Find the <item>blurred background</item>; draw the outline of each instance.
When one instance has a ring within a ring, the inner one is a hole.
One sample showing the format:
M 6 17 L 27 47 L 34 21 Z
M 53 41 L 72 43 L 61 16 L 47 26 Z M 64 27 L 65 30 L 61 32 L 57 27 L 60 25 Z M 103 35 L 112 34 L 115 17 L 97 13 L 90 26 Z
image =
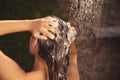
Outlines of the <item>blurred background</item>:
M 114 38 L 96 39 L 90 38 L 91 34 L 89 32 L 89 27 L 97 27 L 101 28 L 108 27 L 120 27 L 120 0 L 0 0 L 0 20 L 15 20 L 28 19 L 32 19 L 55 15 L 59 17 L 65 21 L 70 21 L 72 25 L 76 27 L 78 34 L 76 40 L 76 44 L 78 51 L 78 57 L 79 71 L 81 76 L 81 80 L 120 80 L 120 37 Z M 12 34 L 1 36 L 0 37 L 0 48 L 6 55 L 10 57 L 14 60 L 26 71 L 30 71 L 32 68 L 34 60 L 33 58 L 29 53 L 29 40 L 31 33 L 29 32 L 21 32 L 19 33 Z M 86 39 L 82 39 L 85 35 Z

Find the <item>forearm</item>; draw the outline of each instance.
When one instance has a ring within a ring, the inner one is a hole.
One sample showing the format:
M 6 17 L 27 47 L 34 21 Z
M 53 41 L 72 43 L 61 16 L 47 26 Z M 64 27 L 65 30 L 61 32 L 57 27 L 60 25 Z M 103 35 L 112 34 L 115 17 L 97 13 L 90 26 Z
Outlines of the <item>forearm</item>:
M 68 71 L 67 72 L 67 76 L 69 80 L 75 80 L 73 79 L 80 80 L 79 69 L 78 71 L 78 67 L 77 63 L 78 65 L 77 60 L 77 51 L 74 43 L 72 43 L 70 48 L 71 50 L 71 52 L 69 58 L 69 65 L 67 69 Z
M 17 32 L 28 31 L 30 31 L 32 27 L 32 20 L 2 20 L 4 21 L 0 21 L 0 36 L 5 34 Z
M 78 67 L 74 66 L 70 66 L 68 67 L 67 76 L 68 80 L 80 80 L 80 75 L 79 74 Z
M 74 42 L 73 42 L 70 47 L 71 52 L 69 56 L 69 65 L 71 66 L 72 65 L 77 66 L 78 62 L 77 64 L 77 52 L 76 47 Z

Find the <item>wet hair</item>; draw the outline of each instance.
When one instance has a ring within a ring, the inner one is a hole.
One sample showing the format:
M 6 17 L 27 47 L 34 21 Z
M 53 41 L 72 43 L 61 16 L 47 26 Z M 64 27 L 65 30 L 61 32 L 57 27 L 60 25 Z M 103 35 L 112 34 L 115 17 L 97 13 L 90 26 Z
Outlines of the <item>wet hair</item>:
M 67 23 L 60 19 L 56 17 L 53 17 L 54 21 L 58 24 L 55 28 L 56 28 L 55 38 L 53 40 L 51 39 L 43 40 L 39 40 L 38 43 L 39 50 L 38 52 L 40 56 L 41 57 L 45 60 L 48 66 L 49 75 L 49 79 L 52 80 L 67 80 L 66 73 L 67 75 L 67 66 L 69 65 L 69 61 L 70 47 L 71 42 L 73 35 L 71 28 L 71 27 L 68 26 Z

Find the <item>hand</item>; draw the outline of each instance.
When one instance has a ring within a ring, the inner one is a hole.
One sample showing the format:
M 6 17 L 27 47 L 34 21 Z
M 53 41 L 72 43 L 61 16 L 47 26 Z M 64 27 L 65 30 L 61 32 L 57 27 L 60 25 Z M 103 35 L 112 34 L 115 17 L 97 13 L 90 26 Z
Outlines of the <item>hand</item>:
M 71 27 L 70 23 L 68 21 L 67 24 L 70 29 L 70 31 L 73 36 L 72 38 L 72 42 L 74 42 L 76 34 L 77 34 L 75 28 L 76 27 Z
M 58 24 L 56 20 L 54 18 L 50 17 L 44 17 L 46 18 L 37 19 L 33 20 L 32 23 L 32 31 L 31 31 L 33 35 L 36 39 L 48 39 L 46 38 L 54 39 L 54 35 L 53 35 L 55 32 L 55 28 Z

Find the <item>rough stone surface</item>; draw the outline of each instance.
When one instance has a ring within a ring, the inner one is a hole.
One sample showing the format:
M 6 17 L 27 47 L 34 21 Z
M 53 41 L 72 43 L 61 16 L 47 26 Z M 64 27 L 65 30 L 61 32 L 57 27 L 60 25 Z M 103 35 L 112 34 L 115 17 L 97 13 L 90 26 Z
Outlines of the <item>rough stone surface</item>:
M 71 24 L 76 27 L 78 35 L 76 41 L 77 48 L 78 52 L 78 61 L 81 80 L 119 80 L 120 78 L 120 38 L 95 38 L 94 33 L 92 33 L 91 28 L 96 27 L 116 27 L 120 26 L 120 1 L 116 0 L 78 0 L 77 6 L 73 3 L 71 7 L 73 7 L 71 10 Z M 74 3 L 74 0 L 70 0 L 73 1 Z

